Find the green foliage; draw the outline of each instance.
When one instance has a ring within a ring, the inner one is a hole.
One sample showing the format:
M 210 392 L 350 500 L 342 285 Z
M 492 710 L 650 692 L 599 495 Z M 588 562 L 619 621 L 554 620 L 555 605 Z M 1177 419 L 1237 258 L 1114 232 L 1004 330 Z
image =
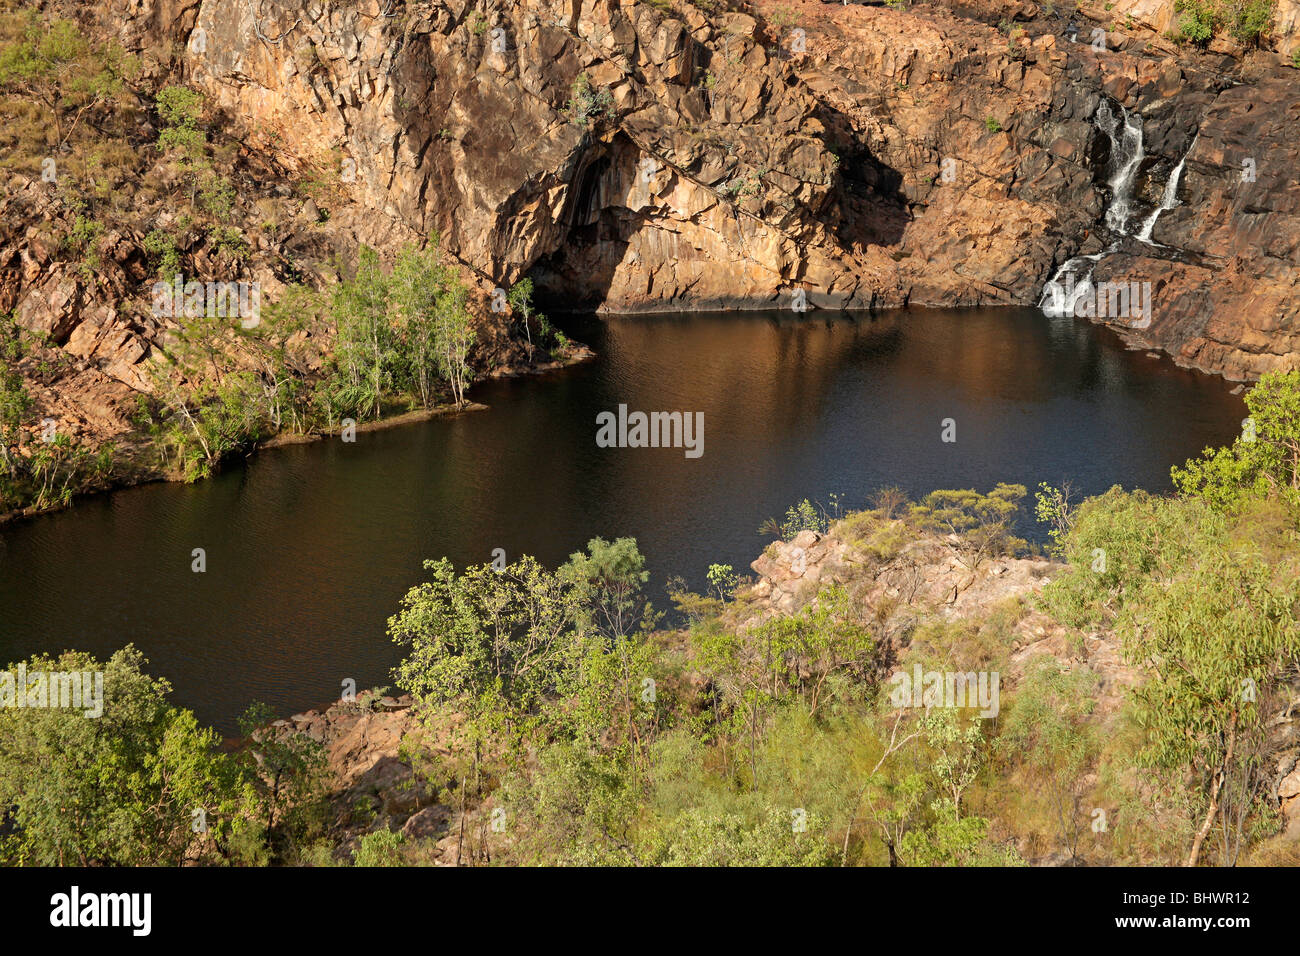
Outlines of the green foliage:
M 1209 518 L 1200 502 L 1184 505 L 1140 491 L 1126 492 L 1116 485 L 1103 495 L 1088 499 L 1075 511 L 1072 528 L 1064 540 L 1063 551 L 1070 567 L 1068 573 L 1057 577 L 1043 592 L 1044 607 L 1065 623 L 1079 627 L 1112 622 L 1116 614 L 1149 577 L 1165 568 L 1173 569 L 1192 559 L 1196 527 Z
M 377 417 L 381 414 L 383 397 L 393 388 L 400 369 L 400 355 L 395 327 L 389 312 L 390 287 L 379 263 L 378 253 L 368 247 L 361 246 L 354 276 L 339 283 L 332 296 L 332 309 L 337 328 L 335 355 L 338 379 L 333 388 L 333 405 L 342 410 L 361 416 Z
M 165 151 L 175 149 L 191 160 L 199 158 L 203 153 L 208 139 L 200 126 L 204 100 L 202 93 L 184 86 L 170 85 L 163 88 L 157 95 L 156 106 L 162 126 L 158 140 L 159 147 Z
M 464 402 L 464 390 L 471 377 L 467 356 L 474 337 L 468 306 L 468 290 L 453 268 L 441 265 L 436 235 L 422 251 L 408 245 L 399 251 L 391 278 L 392 298 L 400 323 L 399 339 L 404 381 L 413 385 L 424 407 L 433 404 L 435 375 L 441 375 L 451 387 L 453 398 L 458 405 Z
M 1203 814 L 1187 858 L 1193 864 L 1225 798 L 1224 779 L 1254 776 L 1243 742 L 1257 735 L 1263 718 L 1258 702 L 1275 689 L 1287 667 L 1300 656 L 1300 539 L 1293 483 L 1297 474 L 1296 375 L 1283 375 L 1264 380 L 1247 400 L 1259 433 L 1252 442 L 1240 437 L 1231 448 L 1211 451 L 1174 474 L 1182 497 L 1168 499 L 1114 489 L 1084 503 L 1064 544 L 1071 568 L 1044 591 L 1044 606 L 1066 622 L 1082 626 L 1103 623 L 1113 627 L 1122 639 L 1125 657 L 1146 676 L 1133 693 L 1134 715 L 1143 737 L 1138 756 L 1141 765 L 1179 779 L 1189 774 L 1201 784 L 1189 812 Z
M 1256 45 L 1269 34 L 1277 0 L 1237 0 L 1228 7 L 1231 11 L 1231 33 L 1237 39 L 1249 45 Z
M 571 123 L 588 129 L 598 121 L 615 118 L 616 113 L 611 92 L 607 89 L 594 89 L 586 72 L 577 75 L 570 88 L 570 95 L 565 111 Z
M 157 262 L 159 280 L 171 282 L 175 276 L 181 274 L 181 261 L 174 237 L 166 231 L 159 229 L 154 229 L 145 237 L 144 248 Z
M 1264 497 L 1280 498 L 1291 508 L 1300 507 L 1300 371 L 1266 374 L 1244 398 L 1250 415 L 1243 424 L 1243 433 L 1229 447 L 1204 450 L 1201 458 L 1188 461 L 1184 467 L 1171 469 L 1174 485 L 1182 495 L 1197 497 L 1219 511 L 1233 511 L 1249 500 Z
M 738 585 L 738 579 L 731 565 L 713 563 L 710 566 L 707 573 L 707 578 L 710 588 L 716 593 L 719 600 L 724 601 L 733 595 Z
M 658 618 L 642 589 L 650 576 L 634 538 L 624 537 L 611 543 L 597 536 L 589 541 L 587 553 L 575 552 L 559 571 L 559 578 L 572 586 L 577 597 L 588 610 L 589 625 L 612 640 L 624 637 L 633 632 L 652 629 Z
M 247 773 L 217 749 L 221 739 L 215 732 L 199 728 L 192 713 L 167 704 L 168 684 L 144 674 L 145 659 L 130 645 L 102 663 L 80 653 L 68 652 L 57 658 L 37 657 L 26 662 L 29 676 L 34 672 L 103 672 L 103 716 L 87 718 L 81 710 L 47 707 L 0 707 L 0 806 L 5 807 L 5 825 L 0 828 L 0 857 L 7 865 L 179 865 L 184 862 L 219 862 L 238 859 L 238 848 L 256 825 L 249 816 L 255 800 Z M 196 811 L 202 811 L 207 833 L 195 832 Z
M 246 737 L 246 754 L 253 758 L 263 814 L 260 822 L 279 858 L 292 860 L 300 845 L 306 845 L 320 833 L 324 822 L 325 806 L 326 759 L 323 745 L 302 733 L 270 726 L 276 715 L 266 704 L 253 703 L 239 719 L 240 732 Z
M 25 387 L 22 376 L 10 363 L 21 355 L 22 343 L 14 326 L 0 327 L 0 419 L 0 505 L 4 505 L 13 492 L 11 486 L 21 467 L 18 454 L 22 439 L 22 427 L 32 406 L 32 400 Z
M 825 822 L 811 814 L 805 822 L 809 832 L 795 832 L 790 811 L 783 808 L 771 807 L 757 819 L 733 813 L 712 814 L 698 809 L 688 809 L 672 820 L 672 825 L 661 830 L 648 850 L 649 863 L 664 866 L 828 866 L 835 863 L 834 849 L 817 833 L 824 829 Z
M 499 572 L 487 563 L 458 574 L 447 559 L 424 562 L 430 580 L 411 589 L 402 600 L 401 611 L 387 622 L 392 640 L 411 649 L 394 673 L 394 679 L 428 709 L 450 704 L 491 725 L 520 724 L 538 716 L 544 703 L 573 690 L 587 649 L 576 625 L 583 610 L 573 587 L 527 555 Z
M 1043 481 L 1035 497 L 1035 516 L 1038 522 L 1049 526 L 1049 536 L 1053 543 L 1051 549 L 1053 553 L 1061 556 L 1064 552 L 1064 540 L 1068 535 L 1073 523 L 1073 516 L 1069 500 L 1071 491 L 1068 481 L 1062 488 L 1056 488 Z
M 1011 710 L 998 741 L 998 747 L 1006 756 L 1031 768 L 1035 780 L 1041 782 L 1041 791 L 1049 801 L 1056 820 L 1058 838 L 1073 858 L 1077 856 L 1080 842 L 1088 817 L 1082 801 L 1085 794 L 1081 782 L 1098 757 L 1101 749 L 1098 729 L 1091 719 L 1094 710 L 1099 681 L 1095 674 L 1081 665 L 1069 670 L 1050 657 L 1041 657 L 1029 668 L 1022 685 L 1014 696 Z
M 1006 554 L 1012 554 L 1026 546 L 1024 541 L 1010 534 L 1027 491 L 1023 485 L 999 483 L 986 495 L 971 489 L 933 491 L 910 508 L 910 515 L 924 531 L 952 536 L 964 562 L 974 571 L 985 558 Z
M 1180 16 L 1178 22 L 1178 38 L 1198 46 L 1206 46 L 1214 36 L 1226 31 L 1236 39 L 1248 45 L 1258 44 L 1269 32 L 1277 0 L 1176 0 L 1175 10 Z
M 16 92 L 43 105 L 53 123 L 54 140 L 51 146 L 58 150 L 68 142 L 86 116 L 126 95 L 126 81 L 138 72 L 138 63 L 115 44 L 97 46 L 84 36 L 75 21 L 59 18 L 45 21 L 35 9 L 22 13 L 0 14 L 0 89 Z
M 400 832 L 383 829 L 364 835 L 353 854 L 355 867 L 390 867 L 403 865 L 404 861 L 401 854 L 404 838 Z
M 829 518 L 824 511 L 806 498 L 788 508 L 782 521 L 768 518 L 759 529 L 759 534 L 770 534 L 784 540 L 790 540 L 804 530 L 810 530 L 823 535 L 829 527 Z
M 1218 17 L 1218 5 L 1216 0 L 1176 0 L 1175 11 L 1181 15 L 1178 22 L 1180 38 L 1199 46 L 1205 46 L 1215 33 Z
M 989 820 L 976 816 L 958 816 L 946 800 L 937 800 L 931 806 L 935 819 L 931 825 L 910 830 L 905 834 L 900 849 L 900 857 L 913 866 L 972 866 L 979 867 L 1024 865 L 1013 849 L 990 844 L 988 840 Z
M 636 851 L 636 824 L 640 794 L 628 779 L 625 766 L 615 757 L 582 743 L 563 741 L 544 748 L 538 756 L 536 773 L 516 773 L 508 780 L 503 795 L 514 816 L 525 821 L 523 838 L 513 852 L 516 861 L 531 864 L 602 866 L 642 863 Z
M 468 289 L 453 269 L 441 264 L 435 236 L 422 250 L 410 245 L 400 250 L 391 275 L 385 275 L 375 250 L 362 246 L 354 277 L 341 281 L 333 293 L 332 310 L 337 327 L 334 376 L 325 389 L 333 412 L 361 417 L 380 417 L 386 395 L 411 391 L 426 408 L 434 402 L 434 384 L 440 376 L 447 383 L 457 406 L 464 403 L 464 391 L 472 377 L 467 357 L 475 336 L 468 307 Z
M 986 118 L 984 125 L 989 133 L 997 133 L 1003 130 L 1001 123 L 993 115 Z
M 511 287 L 507 300 L 513 313 L 522 318 L 530 353 L 533 346 L 531 324 L 535 319 L 539 328 L 539 342 L 544 343 L 549 339 L 561 346 L 567 344 L 567 340 L 552 327 L 545 315 L 534 311 L 533 299 L 534 287 L 532 279 L 524 278 Z
M 223 375 L 218 371 L 214 379 L 201 381 L 189 391 L 183 390 L 169 375 L 165 368 L 154 374 L 155 395 L 162 408 L 171 414 L 153 426 L 164 456 L 187 482 L 210 477 L 223 460 L 261 438 L 270 430 L 264 393 L 254 372 L 246 371 Z M 202 319 L 193 321 L 184 331 L 176 348 L 183 364 L 190 364 L 201 349 L 215 356 L 218 332 L 213 329 L 221 320 Z
M 78 256 L 82 275 L 89 280 L 94 276 L 101 263 L 99 253 L 96 247 L 98 241 L 104 232 L 104 225 L 84 215 L 78 214 L 63 244 Z

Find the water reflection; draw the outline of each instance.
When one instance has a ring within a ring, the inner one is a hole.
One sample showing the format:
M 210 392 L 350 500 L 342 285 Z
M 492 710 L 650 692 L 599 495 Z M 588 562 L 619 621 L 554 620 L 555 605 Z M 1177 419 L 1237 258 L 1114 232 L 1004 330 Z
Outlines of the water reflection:
M 660 585 L 672 573 L 698 584 L 713 560 L 745 569 L 764 544 L 754 529 L 798 499 L 839 493 L 854 507 L 885 483 L 919 494 L 934 488 L 1070 480 L 1088 494 L 1118 483 L 1165 489 L 1170 465 L 1234 435 L 1244 411 L 1226 384 L 1123 349 L 1112 334 L 1074 320 L 1048 320 L 1035 310 L 905 311 L 877 317 L 779 313 L 583 320 L 568 330 L 601 353 L 597 362 L 541 378 L 484 383 L 472 395 L 492 408 L 455 419 L 360 435 L 353 446 L 334 441 L 270 451 L 197 486 L 156 485 L 118 493 L 0 531 L 0 656 L 9 661 L 36 651 L 78 647 L 103 655 L 133 640 L 175 686 L 177 699 L 226 731 L 249 700 L 263 699 L 284 712 L 334 699 L 345 677 L 363 687 L 384 682 L 397 656 L 383 625 L 427 557 L 449 556 L 459 564 L 489 560 L 494 547 L 556 563 L 596 534 L 637 536 Z M 704 456 L 691 461 L 678 449 L 600 449 L 595 446 L 596 414 L 623 404 L 640 411 L 704 412 Z M 190 572 L 191 550 L 207 550 L 207 573 Z M 944 418 L 957 421 L 957 443 L 939 441 Z

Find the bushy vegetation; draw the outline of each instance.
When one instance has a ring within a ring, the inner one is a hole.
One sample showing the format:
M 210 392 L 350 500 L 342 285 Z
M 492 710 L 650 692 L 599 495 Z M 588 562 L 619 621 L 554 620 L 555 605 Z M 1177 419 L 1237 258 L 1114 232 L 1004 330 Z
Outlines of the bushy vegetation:
M 1125 656 L 1146 678 L 1133 694 L 1134 718 L 1143 735 L 1136 762 L 1171 782 L 1196 781 L 1187 809 L 1192 836 L 1187 861 L 1195 864 L 1214 827 L 1221 827 L 1223 862 L 1233 862 L 1252 826 L 1270 822 L 1268 739 L 1264 725 L 1273 699 L 1295 675 L 1300 652 L 1300 415 L 1300 372 L 1266 375 L 1246 399 L 1251 416 L 1241 437 L 1229 448 L 1211 449 L 1172 473 L 1179 495 L 1165 498 L 1115 488 L 1080 505 L 1064 545 L 1070 569 L 1047 589 L 1044 605 L 1063 620 L 1081 628 L 1112 627 L 1122 638 Z
M 565 110 L 571 123 L 584 128 L 590 128 L 604 120 L 611 119 L 616 115 L 612 95 L 608 89 L 594 87 L 587 73 L 580 73 L 571 84 L 570 95 Z
M 1216 36 L 1225 33 L 1246 45 L 1256 45 L 1268 36 L 1276 3 L 1272 0 L 1176 0 L 1175 9 L 1178 16 L 1177 38 L 1204 47 Z
M 1300 660 L 1300 554 L 1294 480 L 1300 417 L 1293 413 L 1300 373 L 1267 377 L 1249 396 L 1254 429 L 1229 449 L 1213 450 L 1174 472 L 1179 494 L 1167 498 L 1117 489 L 1074 506 L 1067 491 L 1042 487 L 1038 510 L 1067 564 L 1034 608 L 1022 599 L 970 620 L 914 619 L 902 635 L 853 585 L 827 585 L 798 612 L 751 621 L 741 600 L 729 603 L 735 574 L 721 565 L 711 571 L 712 598 L 677 597 L 692 621 L 684 644 L 665 633 L 600 627 L 590 598 L 566 587 L 606 542 L 553 576 L 526 560 L 508 572 L 437 566 L 441 581 L 460 580 L 475 597 L 465 600 L 418 587 L 389 627 L 403 644 L 422 633 L 436 652 L 409 656 L 399 675 L 428 709 L 490 714 L 511 733 L 479 738 L 482 786 L 473 797 L 507 813 L 502 835 L 480 835 L 494 861 L 642 865 L 1002 865 L 1023 863 L 1022 854 L 1106 863 L 1201 862 L 1211 846 L 1219 863 L 1247 859 L 1277 831 L 1277 807 L 1269 789 L 1276 762 L 1266 725 Z M 1001 716 L 987 721 L 962 708 L 899 708 L 881 684 L 891 668 L 935 667 L 1008 672 L 1019 620 L 1044 610 L 1078 636 L 1113 631 L 1135 681 L 1101 714 L 1102 680 L 1087 662 L 1039 656 L 1005 692 Z M 991 493 L 940 490 L 910 505 L 893 489 L 834 529 L 878 562 L 894 561 L 901 551 L 890 534 L 938 536 L 973 573 L 990 559 L 1024 549 L 1011 530 L 1026 492 L 1022 486 L 998 485 Z M 623 606 L 637 593 L 642 567 L 624 541 L 621 561 L 603 561 Z M 522 612 L 524 592 L 510 578 L 541 575 L 547 627 Z M 545 665 L 516 693 L 518 657 L 489 650 L 517 642 Z M 457 648 L 474 648 L 480 679 L 458 685 L 462 657 L 441 643 L 454 632 Z M 812 505 L 790 509 L 793 533 L 821 519 Z M 518 607 L 512 637 L 502 645 L 498 609 Z M 442 622 L 455 607 L 457 625 Z
M 102 485 L 113 466 L 114 447 L 106 444 L 93 452 L 72 436 L 60 430 L 52 417 L 37 422 L 34 401 L 19 370 L 19 363 L 25 361 L 35 368 L 44 361 L 30 356 L 32 339 L 7 316 L 0 314 L 0 512 L 21 508 L 45 509 L 67 504 L 75 493 Z
M 312 837 L 320 820 L 321 758 L 318 745 L 302 737 L 282 741 L 263 729 L 238 752 L 224 753 L 216 732 L 200 727 L 192 713 L 168 704 L 169 685 L 144 673 L 147 661 L 130 645 L 103 662 L 76 652 L 24 661 L 29 680 L 37 672 L 103 674 L 102 715 L 91 718 L 76 709 L 6 705 L 0 709 L 0 857 L 5 865 L 230 865 L 296 861 L 301 840 Z M 245 726 L 263 726 L 268 712 L 254 708 Z
M 345 419 L 364 423 L 396 410 L 432 407 L 444 400 L 460 406 L 472 376 L 468 354 L 474 338 L 467 288 L 453 267 L 442 263 L 435 238 L 422 248 L 410 244 L 399 251 L 392 269 L 385 272 L 374 250 L 362 246 L 355 272 L 323 294 L 299 285 L 262 310 L 258 324 L 247 330 L 225 319 L 202 316 L 187 318 L 155 372 L 153 398 L 143 403 L 143 420 L 152 431 L 169 467 L 191 480 L 207 476 L 226 457 L 284 429 L 299 432 L 338 428 Z M 314 370 L 297 334 L 307 327 L 333 323 L 333 352 L 322 369 Z

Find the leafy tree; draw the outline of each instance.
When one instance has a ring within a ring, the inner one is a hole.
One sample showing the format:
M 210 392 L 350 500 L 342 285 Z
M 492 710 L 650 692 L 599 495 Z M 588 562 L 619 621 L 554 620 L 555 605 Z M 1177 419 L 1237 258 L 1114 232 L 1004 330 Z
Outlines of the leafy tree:
M 246 738 L 245 752 L 252 757 L 262 797 L 262 826 L 279 856 L 288 856 L 301 844 L 306 845 L 317 835 L 323 822 L 325 791 L 326 758 L 323 745 L 304 734 L 290 729 L 271 726 L 276 715 L 266 704 L 258 702 L 251 705 L 239 719 L 240 732 Z
M 541 566 L 533 557 L 525 556 L 499 572 L 487 563 L 458 574 L 448 559 L 424 562 L 431 578 L 407 592 L 399 613 L 387 622 L 392 640 L 411 649 L 407 657 L 394 671 L 394 679 L 429 709 L 450 704 L 490 726 L 527 723 L 548 700 L 564 696 L 572 689 L 585 649 L 577 628 L 582 606 L 572 586 Z
M 1271 491 L 1278 486 L 1233 457 L 1199 488 L 1209 489 L 1208 502 L 1198 497 L 1164 499 L 1115 489 L 1082 505 L 1065 545 L 1071 568 L 1044 591 L 1044 606 L 1072 624 L 1099 622 L 1113 626 L 1121 637 L 1126 659 L 1141 668 L 1147 679 L 1133 693 L 1136 718 L 1144 736 L 1140 764 L 1179 779 L 1190 773 L 1198 782 L 1198 816 L 1186 862 L 1194 865 L 1223 804 L 1225 779 L 1242 779 L 1243 739 L 1254 736 L 1263 718 L 1258 702 L 1276 687 L 1285 668 L 1300 656 L 1300 569 L 1297 565 L 1295 511 Z M 1234 475 L 1246 484 L 1237 494 L 1230 485 Z M 1277 458 L 1265 458 L 1266 467 L 1277 467 Z
M 1257 535 L 1229 534 L 1220 522 L 1205 522 L 1196 534 L 1186 562 L 1176 566 L 1163 565 L 1142 586 L 1141 597 L 1129 601 L 1118 623 L 1126 656 L 1150 675 L 1135 692 L 1138 719 L 1147 736 L 1141 759 L 1145 765 L 1174 772 L 1191 771 L 1201 781 L 1205 812 L 1188 854 L 1187 865 L 1197 864 L 1204 840 L 1215 823 L 1223 798 L 1223 785 L 1240 756 L 1239 740 L 1262 721 L 1258 697 L 1278 682 L 1285 662 L 1300 658 L 1300 568 L 1293 549 L 1284 560 Z M 1294 549 L 1295 532 L 1284 531 Z
M 731 565 L 719 564 L 715 563 L 710 565 L 707 574 L 707 579 L 712 590 L 717 594 L 718 600 L 723 602 L 734 593 L 738 585 L 738 579 Z
M 188 392 L 163 369 L 155 375 L 155 396 L 172 415 L 158 428 L 164 450 L 172 457 L 184 480 L 193 481 L 210 476 L 225 458 L 262 437 L 267 427 L 267 416 L 261 388 L 256 373 L 245 371 L 230 375 L 220 384 L 203 381 Z
M 423 406 L 427 408 L 433 404 L 433 391 L 440 363 L 441 344 L 439 340 L 441 312 L 458 304 L 448 300 L 456 296 L 449 287 L 456 277 L 439 263 L 436 237 L 422 250 L 408 246 L 399 251 L 391 277 L 393 302 L 402 321 L 403 357 L 411 380 Z
M 387 867 L 400 866 L 404 864 L 401 852 L 405 841 L 402 833 L 386 829 L 381 829 L 363 836 L 357 849 L 353 851 L 354 867 Z
M 177 149 L 190 160 L 198 160 L 203 154 L 208 139 L 199 125 L 203 109 L 204 98 L 202 93 L 184 86 L 168 85 L 159 91 L 155 102 L 162 128 L 158 140 L 159 147 L 164 150 Z
M 335 395 L 336 404 L 361 416 L 380 417 L 384 396 L 394 383 L 398 356 L 397 334 L 389 313 L 390 285 L 380 266 L 377 252 L 363 245 L 359 252 L 356 272 L 354 278 L 339 283 L 333 294 L 333 312 L 337 327 L 335 350 L 341 381 Z
M 772 518 L 767 518 L 758 530 L 758 534 L 770 534 L 788 541 L 806 529 L 822 534 L 826 532 L 830 520 L 813 502 L 806 498 L 800 502 L 789 507 L 782 522 Z
M 1213 36 L 1217 29 L 1219 17 L 1216 0 L 1176 0 L 1175 11 L 1181 14 L 1179 21 L 1179 33 L 1182 38 L 1198 46 L 1205 46 Z
M 1043 605 L 1063 622 L 1077 627 L 1100 623 L 1111 624 L 1126 601 L 1141 590 L 1144 581 L 1161 566 L 1175 567 L 1191 559 L 1195 528 L 1208 517 L 1199 501 L 1185 505 L 1141 491 L 1127 492 L 1115 485 L 1104 494 L 1085 500 L 1074 513 L 1072 528 L 1061 546 L 1070 567 L 1068 573 L 1057 577 L 1043 592 Z
M 825 821 L 815 814 L 808 814 L 804 822 L 807 830 L 798 830 L 793 826 L 791 810 L 771 806 L 756 819 L 736 812 L 710 812 L 701 808 L 687 810 L 662 826 L 646 850 L 651 863 L 662 866 L 828 866 L 835 863 L 834 850 L 822 835 L 826 827 Z
M 1283 499 L 1290 507 L 1300 507 L 1300 370 L 1265 374 L 1245 398 L 1249 414 L 1243 426 L 1243 432 L 1229 447 L 1203 450 L 1201 458 L 1190 460 L 1181 468 L 1172 468 L 1173 484 L 1181 494 L 1199 498 L 1218 510 L 1233 510 L 1250 498 L 1271 496 Z
M 969 866 L 976 867 L 1025 865 L 1014 849 L 991 844 L 988 839 L 989 820 L 978 816 L 958 816 L 948 799 L 938 799 L 931 805 L 935 820 L 928 825 L 913 828 L 904 835 L 899 855 L 913 866 Z
M 475 335 L 468 307 L 468 289 L 454 272 L 448 270 L 444 287 L 438 298 L 434 318 L 433 338 L 439 370 L 450 386 L 455 404 L 459 407 L 465 405 L 464 391 L 472 379 L 472 372 L 468 359 Z
M 838 676 L 860 685 L 869 679 L 875 651 L 874 635 L 868 623 L 860 619 L 853 601 L 843 586 L 837 584 L 823 588 L 814 603 L 808 604 L 796 614 L 774 617 L 759 627 L 753 635 L 752 644 L 764 654 L 766 671 L 771 679 L 771 696 L 776 700 L 784 689 L 807 699 L 810 713 L 815 714 L 824 701 L 826 690 Z
M 517 771 L 506 783 L 503 794 L 512 814 L 526 821 L 518 844 L 511 853 L 521 863 L 551 865 L 639 865 L 637 819 L 640 813 L 640 792 L 631 784 L 618 758 L 582 742 L 560 741 L 540 749 L 535 771 L 525 774 Z
M 1072 489 L 1068 481 L 1059 489 L 1042 481 L 1035 498 L 1035 516 L 1038 522 L 1049 526 L 1048 534 L 1052 541 L 1052 551 L 1058 555 L 1063 554 L 1063 543 L 1071 528 L 1074 517 L 1071 510 L 1070 499 Z
M 652 628 L 658 618 L 644 592 L 644 586 L 650 577 L 634 537 L 624 537 L 611 542 L 597 536 L 589 541 L 587 553 L 574 552 L 559 572 L 559 576 L 574 587 L 577 596 L 589 610 L 592 626 L 612 640 L 624 637 L 632 632 Z
M 513 312 L 519 314 L 522 318 L 530 354 L 533 346 L 531 335 L 531 319 L 533 315 L 533 303 L 534 285 L 531 278 L 523 278 L 511 287 L 507 300 Z M 540 323 L 544 323 L 542 328 L 550 328 L 544 316 L 538 313 L 537 317 Z
M 221 738 L 213 731 L 199 728 L 192 713 L 168 705 L 169 684 L 144 673 L 145 659 L 129 644 L 103 663 L 79 652 L 67 652 L 56 658 L 38 656 L 26 662 L 28 677 L 37 672 L 103 672 L 103 715 L 89 718 L 83 710 L 48 707 L 0 707 L 0 806 L 5 807 L 0 834 L 0 857 L 9 865 L 174 865 L 230 859 L 242 836 L 255 828 L 250 811 L 256 803 L 248 776 L 217 749 Z
M 1082 665 L 1067 671 L 1053 658 L 1042 657 L 1031 667 L 1015 697 L 998 744 L 1005 753 L 1022 761 L 1034 771 L 1035 779 L 1042 781 L 1057 818 L 1059 837 L 1073 859 L 1077 858 L 1080 838 L 1085 827 L 1080 782 L 1099 754 L 1100 744 L 1095 726 L 1090 720 L 1095 706 L 1098 678 Z
M 585 72 L 578 75 L 571 85 L 570 96 L 566 108 L 570 121 L 576 125 L 586 128 L 603 119 L 614 118 L 615 112 L 612 95 L 608 89 L 597 89 L 593 87 L 589 76 Z

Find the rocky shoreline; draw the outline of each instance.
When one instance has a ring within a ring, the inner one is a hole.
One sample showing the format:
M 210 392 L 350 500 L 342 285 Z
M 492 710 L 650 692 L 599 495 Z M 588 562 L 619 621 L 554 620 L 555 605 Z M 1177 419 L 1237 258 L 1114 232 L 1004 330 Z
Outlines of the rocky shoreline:
M 0 526 L 26 518 L 55 513 L 90 495 L 111 493 L 117 490 L 158 482 L 184 482 L 184 476 L 154 470 L 114 475 L 111 481 L 98 488 L 81 492 L 69 504 L 40 508 L 26 508 L 0 513 Z M 389 415 L 376 420 L 361 422 L 354 426 L 355 434 L 361 434 L 390 429 L 470 412 L 489 411 L 490 406 L 472 401 L 458 408 L 450 404 Z M 483 377 L 487 380 L 541 374 L 562 369 L 594 359 L 596 354 L 585 345 L 573 343 L 570 353 L 563 359 L 521 367 L 499 369 Z M 284 431 L 257 443 L 247 450 L 245 457 L 261 452 L 283 447 L 319 442 L 342 434 L 342 427 L 317 429 L 306 433 Z

